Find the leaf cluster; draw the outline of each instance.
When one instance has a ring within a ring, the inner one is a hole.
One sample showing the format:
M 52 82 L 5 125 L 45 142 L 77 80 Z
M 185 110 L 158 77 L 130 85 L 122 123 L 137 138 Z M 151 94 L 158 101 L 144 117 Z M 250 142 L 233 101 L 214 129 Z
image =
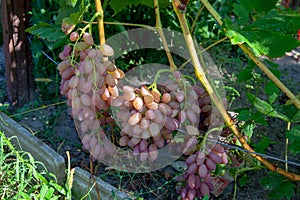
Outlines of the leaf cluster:
M 236 16 L 234 20 L 228 19 L 225 20 L 224 28 L 227 28 L 226 34 L 230 39 L 232 44 L 247 43 L 258 56 L 267 56 L 273 58 L 283 56 L 287 52 L 299 46 L 300 42 L 294 37 L 300 27 L 300 14 L 288 9 L 281 10 L 275 6 L 277 0 L 269 0 L 263 1 L 256 0 L 252 1 L 242 0 L 238 0 L 238 2 L 233 5 L 233 11 Z

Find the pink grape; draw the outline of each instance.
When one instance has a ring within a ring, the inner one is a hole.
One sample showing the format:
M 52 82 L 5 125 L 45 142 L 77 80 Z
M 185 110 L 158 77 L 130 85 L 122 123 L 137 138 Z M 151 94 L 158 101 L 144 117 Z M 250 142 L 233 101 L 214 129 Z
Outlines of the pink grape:
M 140 142 L 139 147 L 142 152 L 146 151 L 147 147 L 148 149 L 148 145 L 149 145 L 147 140 L 145 139 L 144 139 Z
M 188 177 L 188 178 L 187 182 L 189 187 L 192 189 L 195 187 L 196 183 L 196 178 L 194 174 L 190 174 Z
M 192 163 L 191 166 L 190 164 L 187 170 L 187 173 L 190 174 L 195 174 L 196 173 L 198 169 L 198 165 L 196 163 Z
M 155 144 L 151 144 L 150 146 L 149 144 L 149 161 L 152 162 L 157 159 L 158 155 L 158 150 Z
M 210 190 L 208 186 L 205 182 L 202 182 L 200 186 L 200 191 L 202 196 L 209 195 Z
M 76 32 L 72 32 L 70 35 L 70 39 L 73 43 L 74 42 L 79 39 L 79 34 Z
M 88 33 L 84 33 L 83 35 L 83 39 L 86 44 L 90 46 L 91 46 L 95 43 L 94 42 L 92 35 Z
M 222 164 L 223 162 L 222 158 L 212 152 L 209 154 L 209 158 L 215 163 L 218 164 Z
M 202 164 L 199 166 L 198 173 L 201 178 L 203 178 L 208 174 L 208 170 L 205 164 Z
M 139 145 L 138 145 L 134 147 L 133 154 L 134 156 L 138 156 L 140 154 L 140 150 Z
M 191 165 L 191 164 L 196 162 L 197 156 L 196 154 L 191 154 L 186 160 L 185 162 L 189 165 Z
M 208 169 L 212 171 L 216 169 L 216 163 L 214 163 L 211 159 L 207 159 L 205 162 L 205 166 L 206 165 Z
M 134 114 L 129 117 L 128 122 L 129 124 L 133 126 L 134 125 L 138 124 L 141 120 L 142 119 L 142 115 L 141 114 L 137 112 L 137 113 Z

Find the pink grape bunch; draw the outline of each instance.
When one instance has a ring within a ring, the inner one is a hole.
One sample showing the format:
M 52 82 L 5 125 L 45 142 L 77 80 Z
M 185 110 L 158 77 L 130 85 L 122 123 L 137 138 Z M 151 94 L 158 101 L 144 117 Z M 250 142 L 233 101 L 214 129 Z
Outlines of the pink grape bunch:
M 71 108 L 72 113 L 84 142 L 83 142 L 87 149 L 91 151 L 97 146 L 94 143 L 96 137 L 98 142 L 103 138 L 97 135 L 101 130 L 100 126 L 112 121 L 112 117 L 108 116 L 102 117 L 108 110 L 113 99 L 119 96 L 119 93 L 117 85 L 119 80 L 124 77 L 124 72 L 116 67 L 108 58 L 114 54 L 113 48 L 103 43 L 100 47 L 95 47 L 93 37 L 88 33 L 83 33 L 81 38 L 77 32 L 72 32 L 70 35 L 70 40 L 75 44 L 66 45 L 63 50 L 59 55 L 62 61 L 58 65 L 59 73 L 62 77 L 60 89 L 62 95 L 66 96 L 68 100 L 68 104 Z M 99 147 L 97 147 L 96 152 L 97 154 L 99 150 Z M 104 156 L 95 156 L 99 158 Z M 90 146 L 88 143 L 89 140 Z
M 120 146 L 128 146 L 133 149 L 133 155 L 138 156 L 140 161 L 148 161 L 152 162 L 156 160 L 158 156 L 158 150 L 167 144 L 172 143 L 173 136 L 173 132 L 180 128 L 184 128 L 184 126 L 197 126 L 199 121 L 200 110 L 197 103 L 197 94 L 192 90 L 188 91 L 187 94 L 180 88 L 178 82 L 179 78 L 175 79 L 175 75 L 173 79 L 169 79 L 160 85 L 155 89 L 149 89 L 147 86 L 143 85 L 137 88 L 125 84 L 122 88 L 122 94 L 112 102 L 112 106 L 119 110 L 116 113 L 116 117 L 119 121 L 119 125 L 121 128 L 119 143 Z
M 187 158 L 185 162 L 187 163 L 188 167 L 185 173 L 177 178 L 178 183 L 176 189 L 180 195 L 182 200 L 192 200 L 196 198 L 196 197 L 200 199 L 206 195 L 209 196 L 210 192 L 214 190 L 211 177 L 211 173 L 216 169 L 217 164 L 228 164 L 227 155 L 225 149 L 219 144 L 215 144 L 211 151 L 206 155 L 200 150 L 192 154 Z

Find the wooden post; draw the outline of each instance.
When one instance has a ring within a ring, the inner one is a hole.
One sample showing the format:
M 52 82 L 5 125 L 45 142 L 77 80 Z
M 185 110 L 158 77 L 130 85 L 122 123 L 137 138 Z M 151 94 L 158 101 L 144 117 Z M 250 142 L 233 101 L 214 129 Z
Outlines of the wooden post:
M 9 103 L 13 106 L 22 106 L 29 101 L 33 99 L 33 78 L 32 74 L 33 66 L 31 54 L 29 44 L 27 39 L 27 35 L 24 30 L 27 28 L 27 24 L 29 20 L 28 13 L 30 9 L 30 0 L 2 0 L 1 5 L 1 19 L 3 32 L 4 48 L 5 56 L 6 74 L 7 90 Z

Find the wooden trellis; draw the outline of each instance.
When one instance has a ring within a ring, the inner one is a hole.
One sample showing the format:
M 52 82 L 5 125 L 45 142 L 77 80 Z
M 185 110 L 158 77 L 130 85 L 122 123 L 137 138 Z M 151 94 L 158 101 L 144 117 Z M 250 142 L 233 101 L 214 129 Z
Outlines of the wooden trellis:
M 3 32 L 3 36 L 5 56 L 6 76 L 7 89 L 8 95 L 8 99 L 12 106 L 22 106 L 27 102 L 33 99 L 33 78 L 32 73 L 33 67 L 30 49 L 29 44 L 27 39 L 27 35 L 24 30 L 27 28 L 27 24 L 29 20 L 30 2 L 29 0 L 2 0 L 1 5 L 1 20 Z

